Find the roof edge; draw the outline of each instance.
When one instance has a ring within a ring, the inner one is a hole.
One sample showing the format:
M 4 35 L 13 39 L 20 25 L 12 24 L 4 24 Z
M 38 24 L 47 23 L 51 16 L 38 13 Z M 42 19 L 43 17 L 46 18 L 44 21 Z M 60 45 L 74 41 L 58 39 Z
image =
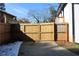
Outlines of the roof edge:
M 68 3 L 60 3 L 57 11 L 57 16 L 58 16 L 67 4 Z
M 0 10 L 0 12 L 2 12 L 6 14 L 13 16 L 11 17 L 17 17 L 5 11 Z

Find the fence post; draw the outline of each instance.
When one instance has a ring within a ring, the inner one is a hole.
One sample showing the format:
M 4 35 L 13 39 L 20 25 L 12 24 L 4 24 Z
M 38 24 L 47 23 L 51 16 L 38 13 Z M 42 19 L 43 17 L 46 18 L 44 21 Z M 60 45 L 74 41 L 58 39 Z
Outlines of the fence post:
M 69 43 L 69 24 L 67 24 L 67 40 Z
M 23 25 L 24 31 L 25 34 L 25 25 Z
M 39 25 L 40 27 L 40 33 L 39 31 L 40 37 L 40 41 L 41 39 L 41 24 Z

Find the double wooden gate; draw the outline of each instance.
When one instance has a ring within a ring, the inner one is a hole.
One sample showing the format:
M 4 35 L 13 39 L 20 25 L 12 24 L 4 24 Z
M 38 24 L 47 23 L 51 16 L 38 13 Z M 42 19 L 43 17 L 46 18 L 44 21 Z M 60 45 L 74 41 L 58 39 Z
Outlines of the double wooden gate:
M 39 24 L 20 24 L 21 31 L 31 38 L 36 41 L 43 40 L 54 40 L 54 31 L 55 33 L 54 28 L 54 23 L 41 23 Z

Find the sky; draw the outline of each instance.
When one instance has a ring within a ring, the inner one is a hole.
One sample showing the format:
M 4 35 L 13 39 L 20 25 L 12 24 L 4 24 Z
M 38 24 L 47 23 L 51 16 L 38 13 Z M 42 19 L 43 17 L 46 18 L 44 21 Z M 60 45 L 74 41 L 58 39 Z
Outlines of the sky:
M 6 11 L 11 14 L 16 16 L 18 18 L 28 18 L 28 12 L 31 10 L 37 10 L 35 11 L 43 10 L 47 10 L 51 5 L 52 7 L 52 4 L 57 11 L 58 5 L 59 4 L 51 3 L 5 3 Z

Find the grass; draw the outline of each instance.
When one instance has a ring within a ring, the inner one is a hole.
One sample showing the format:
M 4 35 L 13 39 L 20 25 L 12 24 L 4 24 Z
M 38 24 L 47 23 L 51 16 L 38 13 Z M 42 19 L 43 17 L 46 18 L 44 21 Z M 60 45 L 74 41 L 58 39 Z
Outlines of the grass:
M 63 47 L 76 54 L 79 55 L 79 44 L 75 43 L 73 43 L 62 41 L 58 41 L 56 42 L 59 46 Z

